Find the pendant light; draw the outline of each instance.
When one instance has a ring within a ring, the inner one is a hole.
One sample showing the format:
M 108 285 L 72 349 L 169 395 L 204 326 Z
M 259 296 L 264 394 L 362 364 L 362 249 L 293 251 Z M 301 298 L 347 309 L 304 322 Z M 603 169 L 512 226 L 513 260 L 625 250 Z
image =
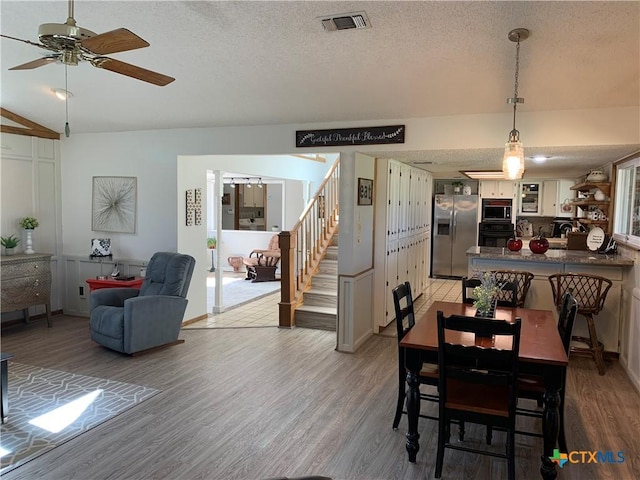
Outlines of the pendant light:
M 524 152 L 523 145 L 519 138 L 519 132 L 516 128 L 516 111 L 518 103 L 524 103 L 524 98 L 518 97 L 519 58 L 520 48 L 520 42 L 526 40 L 529 36 L 529 30 L 522 28 L 518 28 L 509 32 L 508 37 L 512 42 L 516 42 L 516 59 L 515 76 L 514 97 L 506 99 L 508 103 L 513 105 L 513 127 L 509 134 L 509 139 L 505 146 L 502 168 L 505 178 L 512 180 L 522 178 L 524 171 Z

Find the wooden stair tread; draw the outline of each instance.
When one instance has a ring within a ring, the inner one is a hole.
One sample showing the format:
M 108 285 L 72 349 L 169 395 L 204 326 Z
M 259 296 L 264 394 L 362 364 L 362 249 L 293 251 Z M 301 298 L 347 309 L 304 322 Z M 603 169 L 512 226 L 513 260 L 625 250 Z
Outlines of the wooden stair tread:
M 310 289 L 304 292 L 305 295 L 309 294 L 322 295 L 328 296 L 337 297 L 337 291 L 334 290 L 324 289 L 316 287 L 314 289 L 313 285 Z
M 337 315 L 337 307 L 327 307 L 308 305 L 303 304 L 296 309 L 296 312 L 300 311 L 301 312 L 309 312 L 326 314 L 331 315 Z

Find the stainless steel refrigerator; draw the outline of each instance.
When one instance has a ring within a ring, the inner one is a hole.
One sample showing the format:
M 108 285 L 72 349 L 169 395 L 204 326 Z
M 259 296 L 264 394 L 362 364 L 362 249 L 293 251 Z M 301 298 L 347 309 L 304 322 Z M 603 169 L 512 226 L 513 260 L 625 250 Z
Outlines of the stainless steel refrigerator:
M 478 195 L 435 195 L 434 204 L 433 226 L 432 271 L 432 276 L 451 276 L 460 277 L 468 274 L 468 262 L 466 252 L 468 248 L 477 244 L 478 222 Z

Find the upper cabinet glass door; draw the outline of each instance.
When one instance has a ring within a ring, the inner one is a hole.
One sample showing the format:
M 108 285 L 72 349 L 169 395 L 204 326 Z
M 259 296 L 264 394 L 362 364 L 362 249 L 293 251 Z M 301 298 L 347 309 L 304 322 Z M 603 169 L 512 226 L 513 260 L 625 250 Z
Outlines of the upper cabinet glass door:
M 532 215 L 540 215 L 541 213 L 542 201 L 541 203 L 542 185 L 540 182 L 521 182 L 520 187 L 519 210 L 519 214 L 523 216 Z

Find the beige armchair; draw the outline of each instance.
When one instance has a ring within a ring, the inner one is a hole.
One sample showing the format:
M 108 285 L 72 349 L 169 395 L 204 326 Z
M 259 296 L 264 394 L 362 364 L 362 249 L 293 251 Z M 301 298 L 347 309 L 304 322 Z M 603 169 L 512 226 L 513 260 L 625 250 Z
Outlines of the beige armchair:
M 247 276 L 244 280 L 252 280 L 253 282 L 272 281 L 276 280 L 275 273 L 281 256 L 281 252 L 279 246 L 279 239 L 278 235 L 273 235 L 270 241 L 267 249 L 254 249 L 249 256 L 243 258 L 243 263 L 246 267 L 247 271 Z

